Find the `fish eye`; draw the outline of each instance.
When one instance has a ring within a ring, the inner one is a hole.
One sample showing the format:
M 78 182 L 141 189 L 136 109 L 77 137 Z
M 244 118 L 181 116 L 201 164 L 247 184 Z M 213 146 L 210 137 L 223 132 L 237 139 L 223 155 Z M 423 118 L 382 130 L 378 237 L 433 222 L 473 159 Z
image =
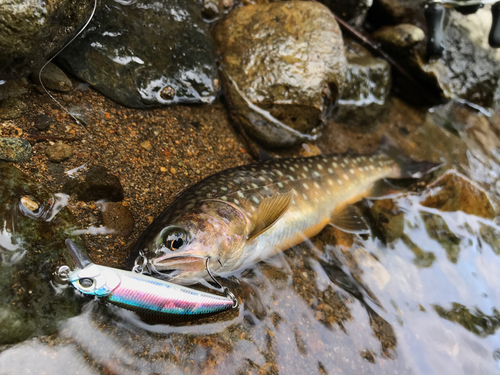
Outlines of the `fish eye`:
M 187 237 L 185 232 L 178 228 L 173 228 L 173 230 L 165 234 L 164 239 L 164 243 L 167 248 L 172 251 L 174 251 L 178 250 L 186 243 Z
M 83 278 L 78 280 L 79 283 L 82 288 L 89 288 L 93 286 L 94 282 L 92 279 L 88 278 Z

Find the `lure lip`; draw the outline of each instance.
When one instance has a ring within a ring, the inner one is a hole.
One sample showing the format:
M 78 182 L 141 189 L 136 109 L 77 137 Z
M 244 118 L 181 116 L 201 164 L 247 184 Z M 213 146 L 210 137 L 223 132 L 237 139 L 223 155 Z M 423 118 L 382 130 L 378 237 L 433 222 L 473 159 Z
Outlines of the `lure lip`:
M 72 260 L 77 268 L 83 269 L 92 263 L 88 257 L 83 253 L 71 239 L 66 239 L 65 242 L 66 245 L 70 256 Z

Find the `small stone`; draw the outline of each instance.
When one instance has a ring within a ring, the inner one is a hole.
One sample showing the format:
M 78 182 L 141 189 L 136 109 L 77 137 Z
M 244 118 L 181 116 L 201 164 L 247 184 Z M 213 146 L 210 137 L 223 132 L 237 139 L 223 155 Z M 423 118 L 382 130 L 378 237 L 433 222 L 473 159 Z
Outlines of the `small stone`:
M 133 230 L 135 222 L 131 212 L 130 212 L 129 208 L 118 202 L 107 202 L 103 207 L 101 214 L 102 219 L 104 226 L 108 229 L 112 231 L 112 235 L 120 237 L 126 238 L 130 236 Z
M 34 211 L 38 210 L 39 206 L 39 204 L 33 200 L 33 198 L 29 196 L 22 196 L 20 200 L 23 205 L 24 206 L 29 209 L 29 210 L 34 212 Z
M 172 100 L 175 96 L 175 90 L 170 86 L 166 86 L 168 87 L 165 87 L 161 90 L 160 95 L 163 99 L 168 100 Z
M 1 160 L 19 163 L 27 161 L 31 157 L 31 153 L 32 149 L 31 144 L 27 141 L 23 139 L 17 138 L 0 138 L 0 160 Z
M 71 102 L 72 98 L 70 95 L 62 95 L 62 99 L 67 103 Z
M 401 49 L 414 47 L 417 44 L 425 39 L 425 34 L 423 30 L 418 27 L 411 24 L 401 24 L 394 26 L 386 26 L 376 31 L 373 35 L 374 38 L 379 41 L 384 45 L 388 45 L 395 48 L 401 48 Z
M 62 70 L 52 63 L 46 65 L 41 74 L 41 79 L 46 88 L 63 92 L 71 90 L 72 86 L 71 81 Z M 36 84 L 39 84 L 39 71 L 35 71 L 31 76 L 33 80 Z
M 140 146 L 148 151 L 151 151 L 152 150 L 152 146 L 149 140 L 147 140 L 142 142 L 141 141 Z
M 173 167 L 170 168 L 170 173 L 174 175 L 177 173 L 176 169 Z
M 316 146 L 312 144 L 308 143 L 304 143 L 302 144 L 302 148 L 300 151 L 300 155 L 305 157 L 309 157 L 314 156 L 321 155 L 321 150 Z
M 46 130 L 49 128 L 52 122 L 52 118 L 48 116 L 44 115 L 39 115 L 37 116 L 36 117 L 34 123 L 35 128 L 41 131 Z
M 73 155 L 73 152 L 72 147 L 60 141 L 46 148 L 45 153 L 51 162 L 61 162 L 68 159 L 69 158 Z
M 28 106 L 22 101 L 16 98 L 10 98 L 5 100 L 0 103 L 0 119 L 4 120 L 15 119 L 21 117 Z
M 160 172 L 164 173 L 168 171 L 167 170 L 165 167 L 160 167 Z

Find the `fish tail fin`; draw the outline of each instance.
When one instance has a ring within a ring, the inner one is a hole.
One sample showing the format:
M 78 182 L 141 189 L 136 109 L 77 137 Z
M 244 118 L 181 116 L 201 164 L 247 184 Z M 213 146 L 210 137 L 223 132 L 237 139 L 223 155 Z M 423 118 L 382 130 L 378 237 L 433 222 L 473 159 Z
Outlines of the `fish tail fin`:
M 401 179 L 411 178 L 413 179 L 420 178 L 440 168 L 444 163 L 437 163 L 429 161 L 418 161 L 411 158 L 404 154 L 400 147 L 395 142 L 384 135 L 381 140 L 380 146 L 377 151 L 386 155 L 393 159 L 399 166 L 392 176 L 388 178 Z

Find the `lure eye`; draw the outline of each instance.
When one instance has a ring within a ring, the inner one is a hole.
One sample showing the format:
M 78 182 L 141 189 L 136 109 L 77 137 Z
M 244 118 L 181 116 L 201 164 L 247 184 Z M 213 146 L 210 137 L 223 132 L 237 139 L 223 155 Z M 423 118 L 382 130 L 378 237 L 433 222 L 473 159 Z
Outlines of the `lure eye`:
M 164 243 L 167 248 L 172 251 L 175 251 L 180 249 L 186 242 L 186 237 L 187 239 L 186 233 L 182 231 L 177 228 L 164 236 Z
M 94 281 L 92 279 L 88 278 L 83 278 L 78 281 L 81 287 L 86 289 L 92 287 L 94 283 Z

